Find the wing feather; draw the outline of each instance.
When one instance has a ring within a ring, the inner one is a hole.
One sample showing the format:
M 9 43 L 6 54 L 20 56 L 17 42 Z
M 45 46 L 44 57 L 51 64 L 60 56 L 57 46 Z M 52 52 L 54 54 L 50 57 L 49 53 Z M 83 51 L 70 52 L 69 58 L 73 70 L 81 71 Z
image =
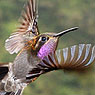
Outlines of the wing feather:
M 5 47 L 7 51 L 9 51 L 10 54 L 17 53 L 24 47 L 26 42 L 33 38 L 33 37 L 38 35 L 39 33 L 37 22 L 38 22 L 38 9 L 37 9 L 38 7 L 37 0 L 29 0 L 26 5 L 25 8 L 25 9 L 22 13 L 22 15 L 19 21 L 20 23 L 19 27 L 17 28 L 15 32 L 11 34 L 9 38 L 5 41 Z
M 39 64 L 46 67 L 47 68 L 51 70 L 49 71 L 54 70 L 62 69 L 71 70 L 77 70 L 84 69 L 90 67 L 91 64 L 95 62 L 95 46 L 93 46 L 90 44 L 78 44 L 80 45 L 75 45 L 68 48 L 63 48 L 62 50 L 58 50 L 54 53 L 49 54 L 48 56 L 44 58 L 42 62 Z

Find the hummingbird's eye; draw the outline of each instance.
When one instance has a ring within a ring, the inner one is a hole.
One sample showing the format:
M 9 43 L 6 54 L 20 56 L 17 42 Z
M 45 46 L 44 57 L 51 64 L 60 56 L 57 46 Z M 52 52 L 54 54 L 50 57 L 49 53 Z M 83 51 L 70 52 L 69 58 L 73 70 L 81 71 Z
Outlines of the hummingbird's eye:
M 42 37 L 41 40 L 42 41 L 44 42 L 48 40 L 50 38 L 46 37 Z
M 46 37 L 42 37 L 41 41 L 46 41 L 48 39 Z

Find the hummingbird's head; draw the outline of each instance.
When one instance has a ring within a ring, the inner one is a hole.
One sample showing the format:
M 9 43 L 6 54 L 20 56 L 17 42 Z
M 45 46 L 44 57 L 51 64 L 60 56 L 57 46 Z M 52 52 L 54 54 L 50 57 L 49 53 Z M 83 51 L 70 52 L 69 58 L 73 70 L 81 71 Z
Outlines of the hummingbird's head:
M 36 53 L 38 57 L 42 59 L 50 53 L 56 50 L 58 43 L 59 38 L 63 35 L 71 31 L 73 31 L 77 29 L 78 29 L 78 27 L 74 27 L 76 28 L 73 28 L 63 31 L 59 33 L 47 33 L 41 34 L 37 36 L 30 41 L 29 42 L 30 45 L 32 50 L 31 52 L 35 52 Z

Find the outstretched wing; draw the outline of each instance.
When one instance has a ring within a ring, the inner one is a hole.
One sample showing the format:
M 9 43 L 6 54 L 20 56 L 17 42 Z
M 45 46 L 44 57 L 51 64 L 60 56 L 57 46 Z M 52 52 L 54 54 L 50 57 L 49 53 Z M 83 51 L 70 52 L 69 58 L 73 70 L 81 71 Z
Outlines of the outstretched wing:
M 85 69 L 89 67 L 90 67 L 90 66 L 94 61 L 95 63 L 95 46 L 93 46 L 90 44 L 79 44 L 81 45 L 76 45 L 72 46 L 69 48 L 65 48 L 61 50 L 57 50 L 54 54 L 54 52 L 50 54 L 46 57 L 44 59 L 38 66 L 38 68 L 42 69 L 43 73 L 49 72 L 49 71 L 61 69 L 70 70 L 76 70 Z
M 37 1 L 39 0 L 28 0 L 30 1 L 26 3 L 28 4 L 25 6 L 25 11 L 22 12 L 22 15 L 20 19 L 20 25 L 17 29 L 15 33 L 11 34 L 11 36 L 6 40 L 5 45 L 6 50 L 9 51 L 10 54 L 17 53 L 25 46 L 25 43 L 31 39 L 33 38 L 31 37 L 37 36 L 39 34 L 38 25 L 37 27 L 38 17 L 38 2 Z

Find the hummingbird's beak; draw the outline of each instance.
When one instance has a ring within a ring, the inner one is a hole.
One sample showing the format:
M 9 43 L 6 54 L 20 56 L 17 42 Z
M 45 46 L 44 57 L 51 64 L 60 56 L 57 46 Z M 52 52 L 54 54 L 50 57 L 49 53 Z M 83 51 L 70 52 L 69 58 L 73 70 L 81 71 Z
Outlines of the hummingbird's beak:
M 55 33 L 53 37 L 60 37 L 65 34 L 69 32 L 74 31 L 78 29 L 78 27 L 73 27 L 75 28 L 71 28 L 63 31 L 59 33 L 56 34 Z

